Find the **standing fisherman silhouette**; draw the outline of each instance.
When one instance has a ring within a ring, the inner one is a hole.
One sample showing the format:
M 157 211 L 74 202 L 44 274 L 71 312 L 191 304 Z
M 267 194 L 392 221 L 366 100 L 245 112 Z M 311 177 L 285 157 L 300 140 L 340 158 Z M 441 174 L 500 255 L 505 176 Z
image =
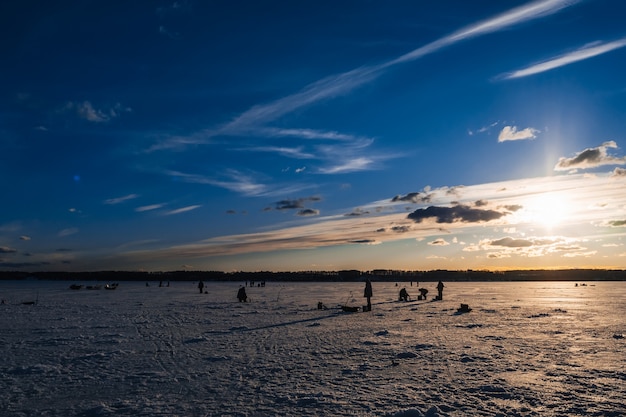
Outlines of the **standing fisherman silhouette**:
M 367 298 L 367 311 L 371 311 L 371 298 L 373 295 L 372 286 L 371 282 L 369 278 L 367 278 L 365 287 L 364 292 L 364 297 Z
M 437 298 L 438 300 L 442 300 L 443 292 L 443 288 L 445 287 L 442 281 L 439 281 L 437 285 L 438 294 Z
M 240 287 L 238 291 L 237 296 L 239 302 L 247 302 L 247 295 L 245 289 L 245 287 L 241 286 Z

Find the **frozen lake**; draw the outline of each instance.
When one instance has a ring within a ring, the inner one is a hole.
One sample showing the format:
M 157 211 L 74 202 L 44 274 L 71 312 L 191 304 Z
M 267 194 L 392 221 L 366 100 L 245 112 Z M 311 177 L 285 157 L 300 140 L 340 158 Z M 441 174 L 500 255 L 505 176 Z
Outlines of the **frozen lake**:
M 421 283 L 430 290 L 427 301 L 416 301 L 417 285 L 373 282 L 372 312 L 344 313 L 338 305 L 364 306 L 363 283 L 294 283 L 268 282 L 265 287 L 247 288 L 250 303 L 237 303 L 236 294 L 241 283 L 206 282 L 206 294 L 198 294 L 197 282 L 172 282 L 170 287 L 158 287 L 158 282 L 122 282 L 117 290 L 69 290 L 70 281 L 0 281 L 0 347 L 0 409 L 3 416 L 480 416 L 626 416 L 626 282 L 590 282 L 576 286 L 574 282 L 446 283 L 443 301 L 432 302 L 436 282 Z M 398 302 L 398 290 L 404 285 L 414 301 Z M 463 302 L 473 311 L 460 315 L 457 310 Z M 317 310 L 318 301 L 329 309 Z M 37 305 L 21 304 L 37 299 Z

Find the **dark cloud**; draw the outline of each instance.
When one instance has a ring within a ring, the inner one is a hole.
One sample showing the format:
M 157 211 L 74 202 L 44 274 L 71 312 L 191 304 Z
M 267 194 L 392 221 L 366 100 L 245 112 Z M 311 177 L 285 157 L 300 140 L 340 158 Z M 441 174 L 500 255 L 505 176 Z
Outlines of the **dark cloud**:
M 376 240 L 368 239 L 362 239 L 358 240 L 354 240 L 350 241 L 350 243 L 367 244 L 376 243 Z
M 353 217 L 365 215 L 370 213 L 369 211 L 365 211 L 361 209 L 358 208 L 356 209 L 350 213 L 345 214 L 345 216 L 349 216 Z
M 433 241 L 429 242 L 428 241 L 428 245 L 435 246 L 446 246 L 450 244 L 446 241 L 447 240 L 440 238 L 438 238 Z
M 316 216 L 320 214 L 319 210 L 313 209 L 304 209 L 297 212 L 298 217 L 299 216 Z
M 501 246 L 505 247 L 516 248 L 529 247 L 534 245 L 533 241 L 526 239 L 516 239 L 509 237 L 504 238 L 492 241 L 490 243 L 491 246 Z
M 616 167 L 613 172 L 612 171 L 611 177 L 626 177 L 626 169 L 622 168 Z
M 21 262 L 0 262 L 0 267 L 9 268 L 29 268 L 50 265 L 50 263 L 48 262 L 36 262 L 32 263 L 26 262 L 19 263 Z
M 391 202 L 401 202 L 422 203 L 426 203 L 430 202 L 432 198 L 432 194 L 426 194 L 417 192 L 413 192 L 405 195 L 404 196 L 398 195 L 392 198 Z
M 304 207 L 304 201 L 303 199 L 300 199 L 296 200 L 282 200 L 278 202 L 275 203 L 275 208 L 278 210 L 299 209 Z
M 406 225 L 401 225 L 403 226 L 394 226 L 390 229 L 394 232 L 399 233 L 405 233 L 411 230 L 411 227 Z
M 401 202 L 403 201 L 416 202 L 420 194 L 419 192 L 412 192 L 414 193 L 409 193 L 403 196 L 398 195 L 392 198 L 391 202 Z
M 316 202 L 321 200 L 321 198 L 313 196 L 314 197 L 309 197 L 301 198 L 293 200 L 282 200 L 275 203 L 275 209 L 278 210 L 300 209 L 304 209 L 306 201 L 312 202 Z
M 475 202 L 475 206 L 478 207 L 483 207 L 489 204 L 488 203 L 488 202 L 484 200 L 478 200 Z
M 459 186 L 455 186 L 448 189 L 446 192 L 447 195 L 451 195 L 458 196 L 460 192 L 460 189 L 464 188 L 466 186 L 460 185 Z
M 625 227 L 626 225 L 626 220 L 613 220 L 608 222 L 609 226 L 614 227 Z
M 413 220 L 418 223 L 427 218 L 435 218 L 437 223 L 445 223 L 464 222 L 468 223 L 483 222 L 487 222 L 492 220 L 496 220 L 508 214 L 508 212 L 502 212 L 491 210 L 472 208 L 466 205 L 459 205 L 451 207 L 446 207 L 430 206 L 425 209 L 418 209 L 408 215 L 408 218 Z
M 507 210 L 513 212 L 517 211 L 523 208 L 523 206 L 521 205 L 504 205 L 506 206 L 502 206 Z
M 557 171 L 565 170 L 593 168 L 605 165 L 626 164 L 626 158 L 622 157 L 620 158 L 608 155 L 607 149 L 612 148 L 617 148 L 617 144 L 613 141 L 608 141 L 597 147 L 593 148 L 588 148 L 580 152 L 573 157 L 569 158 L 561 157 L 554 168 Z

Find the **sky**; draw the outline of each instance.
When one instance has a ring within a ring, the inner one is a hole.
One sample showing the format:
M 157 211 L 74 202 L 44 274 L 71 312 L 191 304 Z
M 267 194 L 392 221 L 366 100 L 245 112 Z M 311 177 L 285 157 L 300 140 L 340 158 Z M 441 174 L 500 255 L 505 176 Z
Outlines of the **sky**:
M 626 268 L 626 26 L 626 4 L 619 0 L 467 1 L 462 0 L 422 1 L 277 1 L 81 1 L 4 1 L 0 7 L 0 43 L 3 57 L 0 78 L 0 271 L 168 270 L 277 271 L 402 269 L 406 270 L 451 269 Z

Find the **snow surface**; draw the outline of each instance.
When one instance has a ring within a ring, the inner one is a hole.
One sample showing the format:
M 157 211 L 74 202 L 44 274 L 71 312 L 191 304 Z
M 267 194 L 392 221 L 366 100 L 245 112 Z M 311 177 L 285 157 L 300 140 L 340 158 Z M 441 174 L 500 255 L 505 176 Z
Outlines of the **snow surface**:
M 443 301 L 432 301 L 436 283 L 423 283 L 430 291 L 428 301 L 416 301 L 417 285 L 373 282 L 372 312 L 345 313 L 338 305 L 364 306 L 363 283 L 290 283 L 268 282 L 265 287 L 246 288 L 252 302 L 238 303 L 235 296 L 240 283 L 206 283 L 206 294 L 199 294 L 194 282 L 172 282 L 170 287 L 159 287 L 157 283 L 122 282 L 117 290 L 69 290 L 69 282 L 47 281 L 0 281 L 0 330 L 0 415 L 5 416 L 354 416 L 626 416 L 626 297 L 626 282 L 595 282 L 577 286 L 572 282 L 446 283 Z M 398 290 L 405 285 L 414 301 L 398 302 Z M 457 313 L 460 303 L 470 304 L 470 313 Z M 329 307 L 325 310 L 316 309 L 319 300 Z M 35 305 L 21 304 L 37 300 Z

